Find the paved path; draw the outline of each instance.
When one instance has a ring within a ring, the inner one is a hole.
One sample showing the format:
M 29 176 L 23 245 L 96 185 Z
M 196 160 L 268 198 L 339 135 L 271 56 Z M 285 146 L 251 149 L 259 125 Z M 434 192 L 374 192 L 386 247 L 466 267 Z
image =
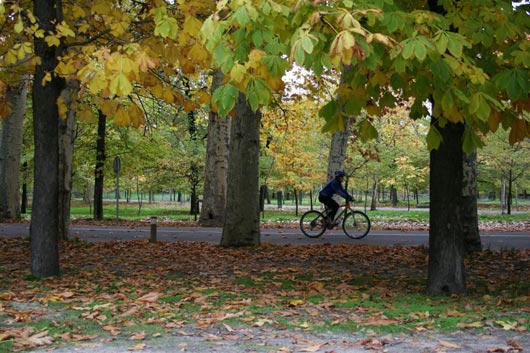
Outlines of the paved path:
M 261 228 L 261 243 L 271 243 L 297 245 L 320 244 L 324 243 L 339 244 L 358 244 L 404 246 L 428 245 L 428 231 L 411 231 L 407 232 L 387 230 L 378 230 L 372 231 L 364 239 L 358 240 L 349 239 L 341 230 L 327 231 L 322 237 L 314 239 L 305 237 L 299 229 L 275 228 Z M 126 240 L 150 239 L 150 227 L 102 226 L 87 225 L 83 226 L 73 225 L 71 229 L 71 237 L 77 237 L 81 240 L 90 242 Z M 157 226 L 157 238 L 162 241 L 200 241 L 216 243 L 220 243 L 222 232 L 222 228 L 210 227 L 173 227 Z M 498 250 L 521 249 L 530 249 L 530 234 L 521 232 L 483 232 L 481 236 L 484 249 Z M 22 236 L 27 237 L 29 233 L 29 224 L 22 224 L 0 223 L 0 237 L 11 237 Z

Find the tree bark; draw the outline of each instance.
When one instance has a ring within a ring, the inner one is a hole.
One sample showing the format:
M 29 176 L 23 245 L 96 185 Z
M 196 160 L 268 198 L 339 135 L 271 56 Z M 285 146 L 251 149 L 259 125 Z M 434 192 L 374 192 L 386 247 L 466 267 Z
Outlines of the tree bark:
M 200 224 L 204 226 L 223 226 L 225 218 L 226 194 L 227 190 L 227 178 L 230 132 L 230 118 L 219 118 L 218 114 L 212 111 L 209 115 L 207 149 L 203 196 L 203 200 L 200 218 Z M 223 77 L 221 70 L 219 69 L 214 72 L 211 90 L 213 92 L 222 83 Z
M 244 246 L 255 246 L 260 245 L 259 210 L 259 140 L 261 111 L 253 112 L 247 102 L 244 94 L 240 94 L 235 107 L 235 117 L 231 123 L 229 161 L 228 168 L 226 213 L 222 236 L 221 245 L 229 247 Z
M 0 219 L 16 219 L 20 218 L 20 208 L 21 204 L 20 199 L 19 185 L 20 179 L 20 166 L 23 135 L 23 121 L 25 117 L 27 94 L 27 82 L 25 79 L 16 87 L 9 86 L 6 93 L 7 101 L 12 105 L 12 114 L 3 121 L 0 139 Z
M 99 110 L 98 121 L 98 135 L 96 144 L 96 159 L 95 172 L 94 195 L 94 220 L 103 220 L 103 201 L 104 179 L 104 166 L 106 159 L 106 150 L 105 146 L 106 130 L 106 116 Z
M 466 285 L 464 269 L 464 240 L 462 220 L 463 204 L 462 198 L 463 170 L 463 159 L 462 142 L 464 130 L 464 124 L 447 123 L 442 129 L 439 125 L 437 119 L 433 118 L 432 124 L 440 131 L 443 141 L 437 150 L 430 151 L 430 218 L 428 275 L 427 292 L 431 295 L 464 293 L 466 289 Z
M 66 119 L 60 119 L 59 124 L 59 184 L 58 211 L 59 209 L 58 218 L 58 238 L 62 240 L 69 240 L 70 213 L 73 169 L 72 168 L 74 145 L 75 135 L 74 137 L 75 119 L 75 104 L 77 93 L 79 89 L 79 82 L 74 80 L 69 80 L 66 87 L 61 94 L 68 108 Z
M 53 73 L 57 63 L 57 58 L 62 54 L 62 45 L 50 47 L 43 38 L 34 37 L 35 54 L 40 58 L 40 62 L 35 69 L 32 97 L 34 118 L 34 141 L 35 145 L 34 166 L 34 194 L 32 210 L 32 220 L 30 229 L 31 245 L 31 266 L 33 275 L 40 277 L 59 275 L 58 228 L 58 208 L 59 170 L 58 166 L 59 116 L 56 102 L 64 86 L 64 80 L 54 75 L 49 82 L 42 84 L 45 74 Z M 45 0 L 34 0 L 34 13 L 41 27 L 46 31 L 55 32 L 55 25 L 61 23 L 62 19 L 61 13 L 62 9 L 60 2 Z
M 464 153 L 463 158 L 463 200 L 463 228 L 465 243 L 465 248 L 467 254 L 475 251 L 481 251 L 482 247 L 478 223 L 477 190 L 477 169 L 476 160 L 477 156 L 476 151 L 469 155 Z
M 377 210 L 378 189 L 378 180 L 377 175 L 374 175 L 373 177 L 372 194 L 372 198 L 370 210 L 373 211 Z
M 350 120 L 348 117 L 344 117 L 344 123 L 345 127 L 344 131 L 337 131 L 332 134 L 329 154 L 328 158 L 327 177 L 328 181 L 333 179 L 335 171 L 343 169 L 345 159 L 346 159 L 347 148 L 347 144 L 349 139 L 350 133 Z M 340 85 L 344 84 L 346 76 L 351 68 L 345 65 L 341 74 Z M 338 94 L 337 100 L 341 101 L 341 96 Z

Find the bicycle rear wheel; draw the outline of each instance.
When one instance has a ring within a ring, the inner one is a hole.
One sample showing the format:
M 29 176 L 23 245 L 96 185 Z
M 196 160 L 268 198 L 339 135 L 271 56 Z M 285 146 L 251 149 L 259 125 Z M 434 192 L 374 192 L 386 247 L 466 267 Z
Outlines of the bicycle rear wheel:
M 303 214 L 300 220 L 300 229 L 304 235 L 310 238 L 316 238 L 321 236 L 325 232 L 326 228 L 326 223 L 324 215 L 320 211 L 310 210 Z
M 352 211 L 347 214 L 344 219 L 343 224 L 343 229 L 347 236 L 353 239 L 360 239 L 364 237 L 369 233 L 371 225 L 370 221 L 367 215 L 360 211 Z

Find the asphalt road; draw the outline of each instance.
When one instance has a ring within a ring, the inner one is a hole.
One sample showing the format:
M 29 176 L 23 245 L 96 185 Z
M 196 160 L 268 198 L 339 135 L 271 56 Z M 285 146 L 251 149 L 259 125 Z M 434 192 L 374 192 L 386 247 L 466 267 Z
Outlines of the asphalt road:
M 428 231 L 411 231 L 407 232 L 387 230 L 372 230 L 364 239 L 356 240 L 348 238 L 340 229 L 328 231 L 320 238 L 313 239 L 305 237 L 299 229 L 271 228 L 261 228 L 261 243 L 269 243 L 297 245 L 320 244 L 324 243 L 337 244 L 363 244 L 389 246 L 409 246 L 428 245 Z M 76 237 L 84 241 L 93 242 L 150 239 L 151 227 L 102 226 L 95 226 L 91 225 L 81 226 L 73 225 L 71 229 L 71 237 Z M 223 228 L 207 227 L 172 227 L 158 226 L 156 230 L 157 239 L 161 241 L 195 241 L 220 243 Z M 484 249 L 497 250 L 530 249 L 530 234 L 521 232 L 483 232 L 481 236 Z M 29 224 L 0 223 L 0 237 L 27 237 L 29 233 Z

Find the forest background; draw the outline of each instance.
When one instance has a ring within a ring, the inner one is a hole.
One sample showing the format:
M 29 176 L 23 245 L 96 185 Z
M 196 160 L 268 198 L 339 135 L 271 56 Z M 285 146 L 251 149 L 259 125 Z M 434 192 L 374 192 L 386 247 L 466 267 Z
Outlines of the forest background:
M 176 2 L 64 4 L 38 0 L 27 4 L 0 3 L 5 29 L 2 80 L 2 116 L 8 118 L 2 126 L 3 178 L 0 190 L 9 190 L 7 216 L 18 217 L 19 170 L 27 92 L 31 88 L 34 145 L 31 243 L 32 269 L 36 276 L 58 275 L 58 239 L 66 239 L 73 176 L 83 178 L 83 166 L 73 164 L 74 140 L 82 141 L 82 126 L 74 121 L 97 121 L 94 173 L 94 218 L 101 219 L 107 152 L 107 120 L 113 120 L 122 147 L 114 150 L 113 171 L 121 173 L 123 147 L 141 158 L 129 160 L 125 191 L 134 180 L 138 191 L 141 177 L 156 185 L 156 170 L 178 171 L 190 181 L 193 208 L 198 205 L 203 145 L 199 141 L 207 137 L 203 200 L 207 219 L 223 222 L 223 246 L 259 246 L 258 192 L 261 173 L 263 186 L 311 191 L 329 178 L 334 169 L 344 168 L 357 177 L 356 186 L 369 180 L 376 195 L 380 180 L 397 194 L 398 185 L 413 194 L 429 182 L 430 234 L 429 286 L 432 293 L 465 291 L 464 268 L 464 217 L 476 215 L 475 202 L 476 169 L 463 165 L 494 131 L 512 145 L 523 149 L 529 134 L 528 16 L 523 5 L 492 1 L 475 6 L 473 2 L 430 1 L 417 3 L 382 1 L 355 3 L 348 0 L 332 4 L 321 2 Z M 303 94 L 298 90 L 285 91 L 284 73 L 298 65 L 314 74 L 311 78 L 301 75 Z M 318 175 L 325 160 L 324 143 L 315 125 L 316 111 L 324 121 L 323 130 L 333 132 L 328 155 L 327 177 Z M 511 188 L 524 174 L 525 167 L 504 172 L 503 201 L 515 193 Z M 425 145 L 430 152 L 428 170 L 423 155 L 412 156 L 399 150 L 422 150 Z M 156 141 L 157 149 L 141 154 L 140 138 Z M 398 143 L 397 135 L 425 136 L 425 143 L 410 137 L 409 145 Z M 299 131 L 296 144 L 286 142 L 286 131 Z M 122 127 L 143 128 L 133 133 Z M 186 157 L 173 156 L 175 148 Z M 486 157 L 483 162 L 493 164 L 493 158 Z

